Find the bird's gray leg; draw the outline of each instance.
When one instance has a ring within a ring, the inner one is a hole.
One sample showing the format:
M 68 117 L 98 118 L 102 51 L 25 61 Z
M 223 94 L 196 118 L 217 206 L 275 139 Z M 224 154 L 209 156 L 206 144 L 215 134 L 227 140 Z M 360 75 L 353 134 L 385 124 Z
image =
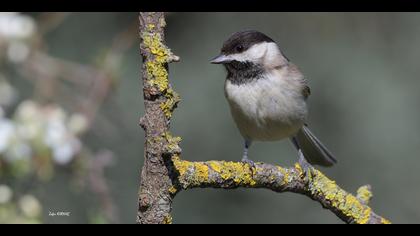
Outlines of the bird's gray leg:
M 313 168 L 311 164 L 307 162 L 300 148 L 298 151 L 298 161 L 303 170 L 305 174 L 305 175 L 310 172 L 307 171 L 310 171 L 312 167 Z
M 245 139 L 244 146 L 243 154 L 242 159 L 241 161 L 245 163 L 248 163 L 251 167 L 255 167 L 255 163 L 252 160 L 248 159 L 248 152 L 250 145 L 251 147 L 252 142 L 251 140 Z
M 296 138 L 294 137 L 292 137 L 291 140 L 298 152 L 298 161 L 303 170 L 306 179 L 308 176 L 309 173 L 310 175 L 310 170 L 314 167 L 309 163 L 307 162 Z

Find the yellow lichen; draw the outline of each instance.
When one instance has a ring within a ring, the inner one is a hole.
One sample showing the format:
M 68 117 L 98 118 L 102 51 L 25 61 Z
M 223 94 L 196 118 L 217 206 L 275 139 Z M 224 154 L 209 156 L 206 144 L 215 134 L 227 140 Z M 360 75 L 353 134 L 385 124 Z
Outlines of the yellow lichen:
M 369 186 L 364 186 L 360 187 L 357 191 L 357 197 L 361 200 L 366 203 L 368 203 L 370 199 L 371 199 L 373 195 L 371 191 L 370 190 Z
M 162 39 L 160 35 L 156 33 L 144 33 L 142 39 L 143 37 L 143 43 L 146 48 L 150 50 L 151 53 L 155 56 L 154 60 L 159 63 L 163 64 L 168 62 L 168 58 L 171 53 L 169 49 L 163 44 Z
M 164 93 L 165 101 L 160 104 L 160 107 L 163 111 L 166 117 L 170 118 L 175 104 L 179 101 L 179 97 L 170 87 L 168 77 L 168 73 L 166 63 L 168 63 L 171 57 L 173 59 L 174 57 L 169 48 L 166 47 L 163 43 L 160 35 L 156 33 L 143 33 L 143 43 L 144 47 L 150 51 L 155 57 L 145 63 L 148 76 L 148 83 L 152 86 L 156 86 L 160 92 Z M 153 24 L 147 26 L 150 32 L 155 26 Z
M 208 182 L 209 170 L 208 166 L 203 163 L 199 163 L 199 162 L 194 164 L 195 178 L 193 178 L 193 182 L 194 180 L 197 184 L 201 183 L 205 183 Z
M 168 215 L 164 217 L 163 224 L 172 224 L 172 216 L 170 215 Z
M 181 160 L 178 155 L 174 155 L 172 158 L 172 160 L 176 169 L 179 173 L 181 178 L 185 175 L 192 165 L 192 163 L 190 162 Z
M 371 208 L 368 207 L 367 206 L 363 212 L 362 217 L 356 221 L 359 224 L 367 224 L 369 222 L 371 214 Z
M 283 176 L 283 180 L 282 185 L 287 185 L 289 182 L 289 175 L 288 171 L 287 171 L 283 168 L 279 166 L 277 166 L 278 169 Z
M 364 206 L 357 198 L 341 189 L 336 185 L 335 181 L 330 180 L 320 172 L 314 169 L 314 174 L 311 183 L 310 191 L 316 195 L 322 196 L 331 203 L 332 206 L 338 209 L 345 215 L 353 219 L 355 223 L 362 224 L 368 223 L 370 218 L 371 210 L 368 206 Z
M 161 27 L 165 27 L 166 26 L 166 22 L 164 18 L 162 18 L 164 17 L 160 18 L 160 22 L 159 23 Z
M 167 90 L 165 94 L 166 100 L 166 101 L 160 104 L 160 108 L 162 109 L 164 113 L 167 118 L 170 118 L 172 114 L 172 112 L 179 100 L 180 99 L 178 94 L 170 88 L 168 89 Z
M 168 77 L 168 73 L 166 69 L 157 63 L 153 61 L 148 61 L 146 64 L 146 69 L 151 78 L 149 80 L 150 85 L 153 86 L 157 86 L 159 90 L 159 91 L 163 92 L 167 90 L 169 86 Z
M 156 137 L 152 137 L 146 140 L 146 142 L 150 145 L 152 145 L 154 143 L 159 143 L 163 141 L 163 138 L 159 136 L 154 136 Z
M 167 144 L 166 147 L 167 151 L 172 153 L 177 152 L 179 152 L 180 149 L 178 143 L 183 139 L 179 136 L 173 137 L 170 132 L 164 132 L 161 136 L 167 140 Z
M 300 177 L 303 177 L 304 175 L 303 169 L 302 168 L 300 164 L 299 163 L 295 163 L 295 168 L 298 172 Z
M 179 172 L 181 181 L 186 181 L 187 186 L 199 186 L 205 184 L 213 184 L 209 181 L 218 181 L 209 179 L 210 170 L 218 174 L 223 181 L 233 181 L 236 186 L 245 186 L 252 187 L 258 183 L 253 178 L 253 172 L 257 171 L 248 164 L 237 162 L 211 161 L 206 163 L 200 162 L 181 161 L 176 154 L 173 159 L 175 167 Z M 319 171 L 314 169 L 309 177 L 309 190 L 312 196 L 319 196 L 327 201 L 330 205 L 349 218 L 355 223 L 360 224 L 367 224 L 371 219 L 372 209 L 365 205 L 356 197 L 346 192 L 338 187 L 335 182 L 329 179 Z M 278 170 L 283 174 L 283 184 L 287 184 L 296 174 L 291 174 L 288 170 L 278 166 Z M 391 222 L 385 219 L 381 218 L 381 224 L 390 224 Z M 299 164 L 294 167 L 299 173 L 303 172 Z M 190 175 L 186 176 L 187 171 L 191 171 Z M 270 176 L 270 179 L 274 179 L 276 176 Z
M 168 77 L 168 72 L 165 65 L 168 61 L 171 54 L 170 50 L 164 45 L 161 38 L 159 34 L 155 33 L 143 33 L 142 37 L 143 39 L 143 43 L 144 47 L 150 51 L 154 56 L 154 58 L 146 63 L 146 69 L 149 76 L 149 83 L 153 86 L 158 86 L 159 91 L 163 92 L 167 90 L 169 86 Z
M 256 182 L 253 178 L 253 173 L 252 173 L 248 170 L 252 167 L 248 164 L 247 164 L 236 162 L 210 162 L 210 167 L 217 173 L 218 173 L 223 180 L 233 180 L 237 185 L 241 184 L 246 185 L 253 186 L 257 183 Z M 253 167 L 252 169 L 253 172 L 255 171 Z
M 152 31 L 155 27 L 155 25 L 153 24 L 148 24 L 147 26 L 147 30 L 150 31 Z
M 252 177 L 252 174 L 249 170 L 250 166 L 248 164 L 233 162 L 223 162 L 211 161 L 207 163 L 197 162 L 192 162 L 175 160 L 174 163 L 177 170 L 179 171 L 181 179 L 185 178 L 184 174 L 187 173 L 186 171 L 191 168 L 193 175 L 188 177 L 188 181 L 193 185 L 198 185 L 207 183 L 211 184 L 209 178 L 209 167 L 220 176 L 221 179 L 225 181 L 228 180 L 232 180 L 236 185 L 253 186 L 257 183 Z
M 174 194 L 178 192 L 178 190 L 175 186 L 171 186 L 168 190 L 170 194 Z
M 381 224 L 390 224 L 392 223 L 388 220 L 384 218 L 381 218 Z
M 215 161 L 211 161 L 209 162 L 208 162 L 210 167 L 216 172 L 220 173 L 221 171 L 221 166 L 219 162 Z
M 194 162 L 184 161 L 179 158 L 179 156 L 175 155 L 172 159 L 173 162 L 176 169 L 179 173 L 179 179 L 181 183 L 183 183 L 187 182 L 187 184 L 191 186 L 195 186 L 209 182 L 208 177 L 209 179 L 209 168 L 205 163 L 199 162 Z M 191 175 L 186 175 L 187 173 L 191 173 Z

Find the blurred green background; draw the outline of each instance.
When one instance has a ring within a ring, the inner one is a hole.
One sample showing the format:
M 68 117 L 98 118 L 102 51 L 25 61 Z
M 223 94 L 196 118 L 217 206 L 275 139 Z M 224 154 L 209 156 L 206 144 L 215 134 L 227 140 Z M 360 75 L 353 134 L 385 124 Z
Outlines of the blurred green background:
M 420 14 L 416 13 L 167 13 L 166 44 L 181 58 L 181 62 L 170 65 L 170 77 L 173 87 L 181 96 L 182 100 L 174 114 L 171 126 L 172 134 L 182 137 L 183 158 L 189 160 L 240 160 L 242 153 L 242 139 L 230 115 L 223 89 L 225 70 L 220 66 L 211 65 L 208 60 L 217 55 L 224 40 L 233 32 L 245 29 L 256 29 L 272 37 L 291 61 L 297 64 L 308 80 L 311 88 L 309 124 L 317 135 L 339 159 L 338 165 L 321 169 L 346 190 L 354 193 L 361 185 L 368 184 L 372 186 L 374 197 L 371 202 L 374 211 L 396 223 L 420 223 L 420 177 L 418 173 L 420 145 L 420 92 L 420 46 Z M 32 13 L 9 15 L 2 13 L 0 22 L 0 223 L 20 222 L 51 223 L 135 223 L 140 172 L 143 162 L 143 131 L 138 125 L 139 117 L 144 114 L 140 82 L 141 61 L 137 28 L 137 13 Z M 231 190 L 196 189 L 182 192 L 175 198 L 173 206 L 174 223 L 342 223 L 336 216 L 305 196 L 289 193 L 277 194 L 267 190 L 243 189 Z M 298 156 L 289 141 L 268 143 L 255 143 L 250 150 L 252 160 L 291 166 Z M 25 128 L 31 117 L 38 117 L 46 122 Z M 70 212 L 70 216 L 51 216 L 52 212 Z M 38 130 L 29 139 L 22 130 Z M 11 150 L 17 140 L 23 140 L 24 146 Z M 55 142 L 58 138 L 57 129 L 62 131 L 63 143 Z M 10 18 L 19 17 L 24 19 L 20 25 Z

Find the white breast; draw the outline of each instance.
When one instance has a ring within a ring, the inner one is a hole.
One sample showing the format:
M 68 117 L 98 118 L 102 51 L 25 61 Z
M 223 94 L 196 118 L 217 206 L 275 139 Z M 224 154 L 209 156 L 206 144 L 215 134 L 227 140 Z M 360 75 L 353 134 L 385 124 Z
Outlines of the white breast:
M 240 85 L 233 84 L 227 79 L 225 86 L 225 94 L 230 106 L 232 115 L 242 135 L 246 139 L 265 141 L 272 141 L 282 139 L 290 136 L 297 132 L 304 123 L 307 113 L 306 103 L 302 95 L 302 85 L 299 79 L 287 77 L 284 71 L 275 71 L 266 76 L 252 82 Z

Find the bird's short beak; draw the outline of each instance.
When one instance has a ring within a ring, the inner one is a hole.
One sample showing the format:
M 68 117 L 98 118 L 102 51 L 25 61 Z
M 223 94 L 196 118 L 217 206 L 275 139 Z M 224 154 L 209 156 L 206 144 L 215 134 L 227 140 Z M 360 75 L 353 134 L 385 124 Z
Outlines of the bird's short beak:
M 228 63 L 232 61 L 232 59 L 228 56 L 222 54 L 220 55 L 219 55 L 214 58 L 210 61 L 210 63 L 215 64 L 223 64 Z

